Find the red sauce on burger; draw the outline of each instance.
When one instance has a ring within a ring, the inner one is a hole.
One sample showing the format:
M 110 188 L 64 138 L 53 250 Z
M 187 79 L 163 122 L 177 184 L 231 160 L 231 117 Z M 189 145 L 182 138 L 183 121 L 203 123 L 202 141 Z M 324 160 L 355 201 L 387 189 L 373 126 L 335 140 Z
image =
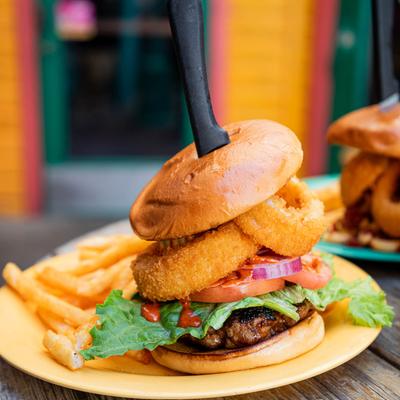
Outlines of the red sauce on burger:
M 182 304 L 182 308 L 179 319 L 178 324 L 178 326 L 183 328 L 192 327 L 199 327 L 201 324 L 201 320 L 199 316 L 195 315 L 193 311 L 190 307 L 190 303 L 188 299 L 184 300 L 181 300 L 180 303 Z
M 141 314 L 147 321 L 152 322 L 156 322 L 160 321 L 160 304 L 158 303 L 143 303 L 141 307 Z

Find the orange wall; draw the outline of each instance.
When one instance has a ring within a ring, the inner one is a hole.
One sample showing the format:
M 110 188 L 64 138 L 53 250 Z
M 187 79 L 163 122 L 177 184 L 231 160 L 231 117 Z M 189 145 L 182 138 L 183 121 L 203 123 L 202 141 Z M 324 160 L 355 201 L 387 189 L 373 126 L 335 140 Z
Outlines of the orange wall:
M 311 77 L 315 0 L 218 0 L 218 6 L 211 2 L 211 52 L 212 56 L 211 77 L 212 92 L 218 121 L 222 124 L 245 119 L 262 118 L 275 120 L 288 126 L 297 134 L 303 144 L 306 153 L 309 117 Z
M 36 18 L 35 11 L 36 3 L 31 0 L 0 0 L 0 158 L 0 215 L 16 215 L 37 213 L 40 209 L 41 203 L 41 149 L 38 87 L 39 83 L 37 64 L 38 53 L 37 49 Z
M 0 0 L 0 89 L 0 193 L 0 214 L 14 215 L 23 213 L 26 207 L 25 202 L 24 174 L 23 159 L 23 147 L 20 88 L 20 83 L 18 71 L 18 61 L 17 32 L 15 14 L 15 4 L 14 0 Z

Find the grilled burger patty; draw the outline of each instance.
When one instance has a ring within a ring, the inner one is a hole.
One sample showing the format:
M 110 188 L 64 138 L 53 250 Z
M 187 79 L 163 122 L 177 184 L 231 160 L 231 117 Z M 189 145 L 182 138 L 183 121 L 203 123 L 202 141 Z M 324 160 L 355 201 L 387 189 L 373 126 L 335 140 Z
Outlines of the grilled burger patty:
M 255 344 L 261 341 L 266 340 L 277 334 L 282 332 L 297 324 L 298 321 L 292 319 L 277 312 L 264 307 L 254 307 L 252 308 L 242 309 L 234 311 L 221 328 L 217 330 L 209 328 L 206 336 L 202 339 L 197 339 L 189 335 L 185 335 L 181 340 L 187 343 L 194 345 L 203 349 L 212 350 L 224 348 L 229 349 L 238 348 Z M 311 303 L 307 301 L 297 305 L 297 311 L 300 316 L 300 321 L 311 315 L 314 309 Z

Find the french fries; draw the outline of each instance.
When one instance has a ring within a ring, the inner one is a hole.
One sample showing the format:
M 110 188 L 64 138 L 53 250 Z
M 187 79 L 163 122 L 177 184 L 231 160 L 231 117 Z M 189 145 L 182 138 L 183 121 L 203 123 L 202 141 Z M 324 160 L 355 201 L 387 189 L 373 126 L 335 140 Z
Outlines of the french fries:
M 126 355 L 127 356 L 136 360 L 144 364 L 148 364 L 150 363 L 152 358 L 150 352 L 146 350 L 142 350 L 136 351 L 131 350 L 127 352 Z
M 38 278 L 47 285 L 52 286 L 65 292 L 74 295 L 78 295 L 79 283 L 79 279 L 73 275 L 60 271 L 59 271 L 49 266 L 44 268 L 43 272 Z
M 105 270 L 101 270 L 101 273 L 91 273 L 92 277 L 88 279 L 85 276 L 77 277 L 68 273 L 62 272 L 50 267 L 45 268 L 39 278 L 40 280 L 49 285 L 53 286 L 66 292 L 77 296 L 88 297 L 90 298 L 103 292 L 110 286 L 116 276 L 124 269 L 128 269 L 134 257 L 135 256 L 129 256 L 124 258 Z M 99 272 L 100 270 L 95 271 Z
M 101 253 L 99 256 L 92 260 L 86 260 L 79 263 L 75 268 L 70 270 L 71 273 L 78 276 L 86 274 L 101 268 L 104 268 L 115 263 L 124 258 L 130 255 L 136 254 L 144 250 L 148 246 L 149 242 L 144 241 L 135 237 L 124 237 L 119 241 L 112 245 Z
M 69 338 L 66 336 L 61 334 L 57 334 L 50 330 L 48 330 L 45 335 L 43 341 L 43 345 L 49 352 L 56 361 L 72 370 L 75 370 L 83 367 L 84 363 L 84 360 Z
M 107 237 L 94 237 L 85 239 L 77 245 L 77 253 L 68 255 L 67 261 L 58 262 L 59 257 L 49 259 L 22 272 L 16 264 L 8 263 L 3 270 L 3 276 L 8 285 L 16 291 L 25 301 L 28 308 L 37 315 L 47 328 L 42 343 L 56 361 L 72 370 L 84 367 L 84 360 L 78 351 L 90 346 L 92 338 L 89 332 L 96 325 L 98 318 L 95 313 L 95 305 L 103 302 L 113 288 L 123 290 L 123 297 L 130 300 L 137 290 L 130 266 L 137 254 L 145 249 L 150 243 L 129 235 L 115 235 Z M 131 351 L 126 356 L 143 363 L 150 362 L 151 357 L 147 351 Z
M 65 334 L 72 330 L 71 326 L 65 323 L 60 317 L 45 310 L 40 308 L 38 308 L 36 312 L 42 321 L 55 332 L 59 334 Z
M 77 245 L 78 251 L 89 250 L 99 252 L 105 250 L 113 244 L 124 238 L 128 238 L 132 236 L 126 235 L 114 235 L 110 236 L 91 236 L 84 239 L 80 241 Z
M 342 199 L 341 201 L 340 185 L 338 181 L 336 181 L 326 186 L 319 188 L 313 190 L 316 195 L 324 204 L 325 212 L 335 211 L 343 207 Z
M 78 295 L 82 295 L 88 297 L 96 295 L 103 292 L 106 289 L 111 286 L 111 284 L 116 276 L 124 269 L 130 270 L 130 266 L 134 256 L 128 256 L 119 261 L 107 269 L 103 274 L 88 281 L 80 284 L 78 291 Z
M 135 294 L 137 290 L 137 286 L 135 281 L 133 278 L 123 289 L 123 297 L 126 299 L 131 299 L 134 294 Z
M 101 252 L 97 250 L 85 249 L 81 249 L 79 252 L 79 259 L 83 261 L 87 260 L 91 260 L 97 257 L 100 253 Z
M 91 316 L 81 309 L 70 304 L 44 291 L 36 284 L 34 280 L 23 275 L 20 269 L 14 263 L 8 263 L 4 269 L 3 276 L 7 283 L 12 287 L 24 298 L 30 299 L 41 308 L 51 312 L 62 317 L 73 325 L 77 326 L 87 322 L 90 317 Z
M 125 268 L 120 271 L 120 272 L 114 279 L 112 283 L 111 282 L 111 287 L 114 289 L 119 289 L 123 288 L 129 284 L 129 283 L 132 279 L 132 272 L 131 268 Z

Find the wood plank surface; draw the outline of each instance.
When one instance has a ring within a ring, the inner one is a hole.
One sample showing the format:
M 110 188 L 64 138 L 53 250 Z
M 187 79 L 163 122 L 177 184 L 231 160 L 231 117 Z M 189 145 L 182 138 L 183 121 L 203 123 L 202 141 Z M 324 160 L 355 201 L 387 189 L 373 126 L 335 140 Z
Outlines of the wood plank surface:
M 272 390 L 226 398 L 224 399 L 251 400 L 285 400 L 289 399 L 293 400 L 342 399 L 361 399 L 370 400 L 375 399 L 396 400 L 400 399 L 400 370 L 394 367 L 372 352 L 367 350 L 351 361 L 329 372 L 305 381 Z M 0 400 L 42 400 L 53 399 L 82 400 L 86 399 L 91 400 L 111 400 L 116 398 L 90 394 L 64 388 L 44 382 L 29 376 L 11 367 L 1 360 L 0 365 Z

